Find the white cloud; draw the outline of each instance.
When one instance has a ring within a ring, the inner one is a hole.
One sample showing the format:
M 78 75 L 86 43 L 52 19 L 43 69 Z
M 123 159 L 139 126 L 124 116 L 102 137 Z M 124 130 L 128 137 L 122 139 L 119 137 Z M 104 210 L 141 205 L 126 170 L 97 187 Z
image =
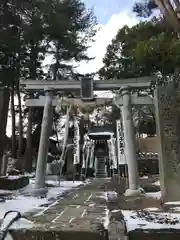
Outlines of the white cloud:
M 135 17 L 135 16 L 128 12 L 121 12 L 118 14 L 113 14 L 110 19 L 108 23 L 105 25 L 100 25 L 100 29 L 96 35 L 95 40 L 96 41 L 92 43 L 90 48 L 88 49 L 88 53 L 89 57 L 95 57 L 95 59 L 87 63 L 85 62 L 80 64 L 78 68 L 77 69 L 80 73 L 84 74 L 85 73 L 89 73 L 98 71 L 103 65 L 102 60 L 106 52 L 106 47 L 110 44 L 112 40 L 116 35 L 119 29 L 123 27 L 125 25 L 131 26 L 135 25 L 138 21 Z
M 88 52 L 89 57 L 95 57 L 95 59 L 91 61 L 87 62 L 81 62 L 79 65 L 75 64 L 75 66 L 79 66 L 75 69 L 79 72 L 83 74 L 95 72 L 99 70 L 103 65 L 102 60 L 106 52 L 106 47 L 107 49 L 108 44 L 110 44 L 112 40 L 116 35 L 119 29 L 123 27 L 125 25 L 131 26 L 136 25 L 138 21 L 132 13 L 128 11 L 122 11 L 117 14 L 113 14 L 106 25 L 99 25 L 100 29 L 97 33 L 95 37 L 95 41 L 90 44 L 90 47 L 87 52 Z M 53 61 L 54 63 L 53 56 L 48 55 L 43 63 L 43 65 L 47 65 L 52 64 Z

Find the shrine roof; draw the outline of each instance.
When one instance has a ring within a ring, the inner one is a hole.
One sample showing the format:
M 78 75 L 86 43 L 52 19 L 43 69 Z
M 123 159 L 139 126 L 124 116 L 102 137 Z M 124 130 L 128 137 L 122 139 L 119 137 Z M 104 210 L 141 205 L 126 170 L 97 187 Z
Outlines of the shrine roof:
M 115 133 L 113 132 L 104 132 L 100 131 L 102 132 L 90 132 L 87 134 L 91 136 L 104 135 L 112 135 Z
M 88 134 L 90 136 L 107 136 L 114 135 L 114 131 L 113 130 L 112 125 L 106 125 L 102 126 L 96 126 L 92 127 L 92 130 L 91 128 Z

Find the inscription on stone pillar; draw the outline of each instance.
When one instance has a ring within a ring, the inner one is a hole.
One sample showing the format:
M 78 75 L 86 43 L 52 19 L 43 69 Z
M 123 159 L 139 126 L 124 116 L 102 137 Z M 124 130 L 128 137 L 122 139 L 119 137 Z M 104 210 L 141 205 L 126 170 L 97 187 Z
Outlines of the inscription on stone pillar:
M 159 170 L 160 168 L 160 177 L 162 196 L 165 201 L 180 201 L 180 127 L 178 107 L 179 97 L 178 95 L 179 87 L 178 88 L 172 83 L 165 84 L 167 85 L 157 87 L 155 96 L 156 112 L 157 133 L 159 141 L 160 151 Z

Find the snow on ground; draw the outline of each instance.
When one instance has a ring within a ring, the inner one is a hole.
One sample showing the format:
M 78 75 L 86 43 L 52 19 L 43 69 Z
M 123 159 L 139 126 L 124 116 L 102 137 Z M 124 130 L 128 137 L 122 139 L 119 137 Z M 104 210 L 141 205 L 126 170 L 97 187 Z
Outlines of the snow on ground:
M 161 191 L 157 191 L 159 192 L 150 192 L 146 193 L 146 196 L 150 198 L 153 198 L 158 200 L 161 199 Z
M 177 201 L 173 202 L 166 202 L 163 204 L 171 210 L 171 211 L 176 212 L 180 212 L 180 201 Z
M 142 209 L 146 211 L 151 211 L 149 212 L 154 211 L 152 212 L 156 211 L 159 211 L 161 209 L 154 207 L 151 207 L 147 208 Z
M 105 217 L 102 219 L 104 228 L 105 228 L 107 231 L 109 226 L 110 220 L 110 212 L 106 207 L 105 212 Z
M 8 178 L 9 179 L 13 180 L 14 179 L 18 179 L 22 177 L 22 175 L 9 175 Z
M 108 191 L 104 192 L 98 197 L 103 198 L 107 201 L 116 200 L 118 196 L 117 192 L 113 191 Z
M 154 229 L 180 229 L 180 214 L 174 213 L 154 212 L 154 213 L 139 211 L 135 211 L 123 210 L 122 213 L 123 214 L 126 225 L 126 227 L 128 232 L 132 231 L 136 229 L 141 229 L 145 230 Z
M 180 206 L 180 201 L 175 201 L 173 202 L 167 202 L 164 204 L 169 205 L 175 205 L 178 206 L 176 205 Z
M 139 178 L 141 179 L 148 179 L 150 177 L 146 176 L 142 176 L 142 177 Z
M 52 199 L 54 199 L 61 195 L 66 191 L 79 186 L 83 184 L 87 184 L 79 181 L 72 182 L 70 181 L 61 181 L 60 186 L 57 186 L 57 183 L 53 181 L 47 181 L 49 185 L 50 184 L 54 185 L 54 187 L 49 188 L 47 195 L 47 197 L 43 198 L 32 197 L 19 195 L 20 196 L 14 196 L 13 199 L 7 200 L 4 202 L 0 203 L 0 219 L 2 219 L 7 211 L 14 210 L 18 211 L 22 214 L 24 214 L 28 212 L 37 212 L 41 210 L 42 211 L 45 207 L 44 205 L 52 202 Z M 34 180 L 31 180 L 29 185 L 26 187 L 33 187 Z
M 17 228 L 23 229 L 27 229 L 33 227 L 33 222 L 24 218 L 21 218 L 16 221 L 14 222 L 13 223 L 9 228 L 10 229 L 19 229 Z M 14 219 L 17 215 L 17 213 L 16 212 L 12 212 L 8 214 L 5 218 L 5 220 L 4 218 L 1 226 L 0 229 L 2 232 L 4 228 L 5 229 L 12 219 Z M 8 234 L 8 237 L 4 240 L 10 240 L 12 239 Z
M 23 214 L 29 211 L 36 210 L 38 210 L 40 205 L 45 204 L 48 202 L 47 198 L 41 199 L 40 199 L 33 197 L 18 196 L 13 199 L 9 200 L 7 200 L 3 203 L 0 203 L 0 219 L 2 219 L 7 211 L 13 210 L 21 212 Z

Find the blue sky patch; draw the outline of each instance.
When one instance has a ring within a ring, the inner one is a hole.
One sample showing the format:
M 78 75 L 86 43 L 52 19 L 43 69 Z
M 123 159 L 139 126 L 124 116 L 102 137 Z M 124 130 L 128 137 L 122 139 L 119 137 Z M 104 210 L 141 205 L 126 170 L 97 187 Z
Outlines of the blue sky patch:
M 85 3 L 88 8 L 89 8 L 93 7 L 94 9 L 95 14 L 97 17 L 98 23 L 101 24 L 107 24 L 107 23 L 112 15 L 120 12 L 127 11 L 131 11 L 133 4 L 134 0 L 84 0 Z

